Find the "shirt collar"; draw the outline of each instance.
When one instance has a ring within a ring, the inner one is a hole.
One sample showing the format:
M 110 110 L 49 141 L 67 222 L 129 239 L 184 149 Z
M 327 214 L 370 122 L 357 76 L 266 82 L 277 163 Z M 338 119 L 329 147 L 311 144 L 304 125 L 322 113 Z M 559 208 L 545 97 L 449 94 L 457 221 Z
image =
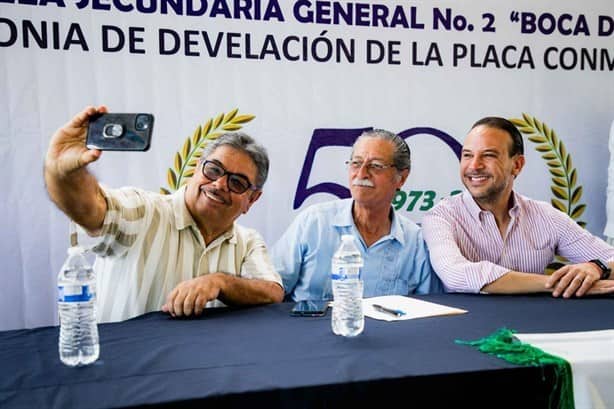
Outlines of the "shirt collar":
M 333 219 L 332 224 L 337 227 L 353 227 L 356 232 L 358 232 L 353 219 L 352 212 L 352 208 L 354 201 L 350 199 L 343 200 L 342 206 Z M 398 241 L 402 246 L 405 243 L 403 235 L 402 227 L 394 209 L 391 206 L 390 210 L 392 218 L 391 223 L 390 233 L 382 238 L 390 236 Z
M 178 230 L 182 230 L 188 227 L 192 226 L 197 227 L 195 222 L 188 209 L 185 203 L 185 198 L 186 184 L 172 194 L 172 207 L 176 225 Z
M 463 203 L 467 209 L 470 215 L 475 221 L 480 222 L 480 215 L 482 210 L 479 206 L 475 201 L 469 192 L 469 191 L 465 190 L 462 194 L 462 199 L 461 197 Z
M 354 226 L 354 223 L 352 213 L 353 200 L 347 199 L 348 200 L 343 200 L 339 210 L 335 215 L 332 221 L 333 226 L 342 227 L 350 227 Z
M 512 196 L 513 204 L 509 211 L 510 216 L 514 217 L 518 217 L 521 211 L 521 204 L 520 197 L 516 192 L 512 191 Z
M 397 215 L 393 208 L 391 207 L 390 211 L 392 216 L 391 225 L 390 236 L 391 236 L 398 241 L 401 245 L 405 244 L 402 228 L 401 224 Z
M 462 200 L 465 206 L 468 210 L 470 214 L 473 219 L 479 222 L 480 220 L 480 214 L 485 211 L 482 210 L 473 198 L 469 192 L 470 191 L 465 190 L 462 194 Z M 509 215 L 513 217 L 517 217 L 520 212 L 520 204 L 519 197 L 514 190 L 512 193 L 512 198 L 513 204 L 509 211 Z

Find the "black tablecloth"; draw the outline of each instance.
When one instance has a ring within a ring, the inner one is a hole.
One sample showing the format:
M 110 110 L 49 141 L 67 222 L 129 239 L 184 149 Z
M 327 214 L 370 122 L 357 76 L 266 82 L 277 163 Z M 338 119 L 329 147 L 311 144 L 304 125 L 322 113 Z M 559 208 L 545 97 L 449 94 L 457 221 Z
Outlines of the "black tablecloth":
M 202 407 L 215 404 L 224 407 L 255 405 L 271 407 L 335 407 L 372 402 L 380 406 L 385 402 L 407 407 L 546 407 L 552 393 L 554 371 L 552 367 L 519 367 L 454 342 L 458 339 L 469 340 L 483 337 L 502 327 L 528 332 L 555 332 L 614 328 L 614 298 L 555 299 L 547 295 L 529 296 L 496 296 L 448 294 L 424 296 L 418 298 L 469 310 L 467 314 L 393 322 L 366 319 L 364 334 L 354 338 L 334 336 L 330 327 L 330 316 L 315 318 L 289 317 L 290 303 L 246 308 L 210 309 L 197 319 L 173 319 L 163 313 L 150 313 L 126 322 L 99 325 L 101 349 L 100 360 L 88 367 L 74 368 L 63 366 L 59 360 L 57 348 L 58 327 L 0 332 L 0 408 L 101 408 L 152 405 Z

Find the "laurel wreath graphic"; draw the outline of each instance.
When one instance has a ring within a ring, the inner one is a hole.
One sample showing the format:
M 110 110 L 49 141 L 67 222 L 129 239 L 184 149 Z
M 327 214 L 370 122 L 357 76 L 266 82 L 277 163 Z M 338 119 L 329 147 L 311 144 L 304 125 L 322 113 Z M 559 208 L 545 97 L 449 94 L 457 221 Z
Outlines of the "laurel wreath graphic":
M 586 222 L 578 220 L 586 210 L 586 204 L 580 202 L 583 192 L 583 186 L 577 186 L 578 174 L 577 170 L 572 164 L 572 160 L 563 143 L 554 130 L 536 118 L 523 113 L 521 119 L 515 118 L 510 120 L 523 134 L 527 135 L 529 141 L 538 144 L 535 148 L 546 162 L 552 180 L 551 191 L 554 196 L 551 200 L 551 204 L 557 209 L 567 214 L 581 226 L 585 228 Z
M 187 137 L 181 149 L 175 153 L 173 167 L 168 169 L 167 174 L 167 181 L 169 188 L 160 187 L 160 193 L 165 194 L 169 194 L 183 186 L 194 174 L 198 161 L 201 156 L 203 148 L 211 141 L 216 139 L 224 133 L 224 131 L 230 132 L 240 130 L 244 124 L 253 120 L 256 116 L 249 114 L 238 114 L 238 108 L 236 108 L 227 113 L 220 113 L 217 117 L 208 119 L 203 126 L 199 125 L 196 129 L 191 137 Z

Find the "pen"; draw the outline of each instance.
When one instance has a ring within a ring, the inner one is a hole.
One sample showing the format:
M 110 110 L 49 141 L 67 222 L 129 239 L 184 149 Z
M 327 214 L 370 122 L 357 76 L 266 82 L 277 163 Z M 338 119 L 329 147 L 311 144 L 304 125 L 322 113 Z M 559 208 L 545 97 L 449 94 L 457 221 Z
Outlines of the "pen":
M 406 314 L 404 311 L 396 309 L 392 309 L 384 307 L 378 304 L 372 304 L 373 308 L 378 311 L 384 313 L 390 314 L 397 317 L 400 317 Z

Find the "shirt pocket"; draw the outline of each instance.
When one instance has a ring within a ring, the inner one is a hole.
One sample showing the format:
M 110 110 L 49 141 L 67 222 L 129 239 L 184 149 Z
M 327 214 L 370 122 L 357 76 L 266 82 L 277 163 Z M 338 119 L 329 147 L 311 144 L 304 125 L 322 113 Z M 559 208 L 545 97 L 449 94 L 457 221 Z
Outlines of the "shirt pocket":
M 543 273 L 546 266 L 554 260 L 556 249 L 551 235 L 547 232 L 540 232 L 536 231 L 531 232 L 523 231 L 521 238 L 522 242 L 518 243 L 514 243 L 507 248 L 505 253 L 507 260 L 503 259 L 501 264 L 507 265 L 514 270 L 533 273 Z
M 523 240 L 525 244 L 530 250 L 538 251 L 553 251 L 554 249 L 553 239 L 554 235 L 547 231 L 541 231 L 537 229 L 523 229 L 521 235 Z
M 379 257 L 376 276 L 372 277 L 375 281 L 373 288 L 376 288 L 371 296 L 376 296 L 392 294 L 407 294 L 408 281 L 406 277 L 401 276 L 401 270 L 400 266 L 404 263 L 414 264 L 412 260 L 402 260 L 402 253 L 393 247 L 387 249 L 382 256 Z

